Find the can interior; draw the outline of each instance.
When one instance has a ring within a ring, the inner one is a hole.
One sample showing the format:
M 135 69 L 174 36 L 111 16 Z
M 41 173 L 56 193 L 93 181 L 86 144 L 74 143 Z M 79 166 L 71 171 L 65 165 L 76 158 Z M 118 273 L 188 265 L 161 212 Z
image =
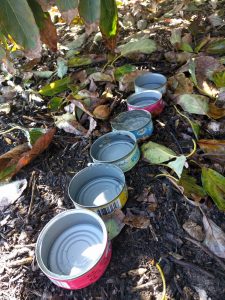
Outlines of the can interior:
M 128 154 L 132 152 L 135 146 L 136 142 L 136 141 L 131 135 L 129 132 L 122 131 L 122 133 L 118 132 L 115 132 L 109 133 L 97 139 L 93 144 L 91 148 L 90 153 L 92 157 L 95 162 L 105 162 L 112 163 L 125 158 Z
M 146 126 L 151 120 L 151 114 L 145 111 L 137 110 L 132 110 L 134 111 L 130 111 L 124 112 L 118 115 L 111 123 L 112 127 L 117 130 L 122 130 L 133 131 L 138 130 Z
M 58 218 L 57 220 L 53 219 L 44 229 L 39 238 L 37 256 L 41 269 L 47 274 L 54 273 L 56 277 L 60 278 L 60 276 L 79 277 L 94 266 L 101 257 L 105 249 L 107 240 L 106 233 L 104 233 L 101 225 L 96 218 L 88 214 L 80 212 L 73 214 L 67 214 L 63 217 Z
M 135 83 L 136 86 L 139 87 L 150 90 L 153 89 L 158 89 L 167 83 L 165 82 L 167 81 L 165 76 L 161 74 L 153 73 L 148 73 L 143 75 L 142 75 L 136 78 Z
M 128 105 L 139 108 L 147 107 L 152 105 L 158 102 L 162 98 L 162 94 L 160 92 L 156 91 L 144 91 L 146 92 L 142 92 L 134 94 L 128 97 L 127 101 L 128 103 Z
M 74 176 L 70 183 L 69 188 L 69 195 L 72 200 L 73 201 L 80 206 L 88 208 L 94 208 L 106 205 L 116 198 L 122 191 L 125 184 L 125 178 L 123 172 L 118 168 L 112 165 L 108 164 L 98 164 L 90 166 L 84 169 Z

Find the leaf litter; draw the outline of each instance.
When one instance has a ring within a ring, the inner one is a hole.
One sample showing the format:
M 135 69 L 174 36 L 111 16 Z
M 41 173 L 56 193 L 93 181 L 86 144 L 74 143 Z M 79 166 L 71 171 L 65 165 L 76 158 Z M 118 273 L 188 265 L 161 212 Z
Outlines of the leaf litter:
M 223 197 L 220 181 L 211 186 L 207 177 L 205 183 L 201 185 L 201 171 L 203 166 L 218 170 L 221 176 L 224 174 L 223 159 L 215 160 L 218 164 L 214 165 L 212 159 L 223 157 L 223 145 L 224 135 L 217 131 L 215 142 L 211 142 L 213 137 L 206 130 L 211 117 L 217 119 L 221 129 L 224 115 L 224 107 L 217 102 L 217 95 L 223 87 L 223 71 L 221 63 L 223 52 L 223 40 L 214 40 L 208 35 L 204 37 L 198 35 L 201 31 L 200 24 L 193 39 L 187 28 L 188 5 L 181 3 L 185 18 L 171 15 L 171 19 L 159 18 L 153 13 L 153 20 L 147 19 L 151 34 L 141 40 L 131 40 L 128 44 L 117 48 L 118 52 L 114 57 L 108 57 L 97 48 L 102 46 L 102 40 L 90 47 L 95 54 L 88 52 L 88 44 L 93 39 L 82 33 L 72 43 L 71 39 L 64 45 L 58 42 L 60 52 L 53 57 L 43 56 L 44 68 L 37 68 L 31 72 L 35 75 L 20 85 L 28 92 L 28 86 L 37 91 L 42 91 L 44 101 L 39 103 L 39 107 L 34 103 L 24 102 L 25 110 L 18 124 L 22 123 L 27 127 L 38 128 L 41 124 L 44 130 L 51 127 L 58 117 L 58 126 L 65 131 L 69 128 L 70 132 L 58 131 L 55 137 L 54 147 L 43 153 L 43 166 L 37 160 L 16 174 L 31 178 L 23 199 L 9 206 L 8 210 L 12 212 L 6 222 L 5 236 L 11 233 L 11 220 L 15 212 L 23 215 L 33 184 L 35 192 L 33 215 L 36 225 L 30 222 L 26 226 L 34 228 L 34 236 L 41 229 L 42 219 L 46 222 L 61 209 L 72 207 L 62 197 L 62 191 L 65 187 L 65 173 L 69 176 L 83 168 L 89 160 L 87 153 L 92 140 L 110 130 L 109 123 L 110 117 L 126 109 L 123 102 L 134 89 L 133 82 L 136 76 L 150 70 L 161 72 L 169 77 L 169 88 L 171 95 L 165 95 L 164 100 L 167 104 L 165 110 L 154 123 L 154 133 L 150 139 L 149 146 L 155 146 L 154 155 L 142 144 L 143 154 L 152 164 L 142 160 L 130 174 L 126 175 L 129 192 L 128 208 L 132 207 L 133 214 L 120 219 L 120 225 L 113 223 L 115 218 L 111 218 L 109 227 L 114 238 L 117 231 L 121 230 L 120 234 L 113 242 L 117 247 L 112 263 L 112 267 L 97 286 L 102 289 L 102 282 L 115 282 L 104 289 L 103 293 L 127 293 L 117 281 L 117 276 L 130 270 L 149 270 L 149 259 L 158 259 L 169 251 L 174 253 L 174 246 L 166 238 L 167 234 L 179 235 L 185 220 L 189 220 L 189 214 L 194 215 L 194 208 L 188 201 L 184 206 L 166 178 L 155 177 L 167 164 L 171 178 L 186 196 L 181 199 L 190 199 L 207 212 L 222 227 L 222 214 L 212 202 Z M 4 155 L 0 164 L 7 166 L 32 150 L 20 135 L 10 132 L 1 136 L 1 140 L 6 147 L 5 153 L 15 145 L 18 138 L 21 143 L 12 155 Z M 51 286 L 44 293 L 42 280 L 33 272 L 27 270 L 32 267 L 28 264 L 23 272 L 35 277 L 32 293 L 44 297 L 59 294 L 58 288 Z M 155 24 L 169 28 L 181 23 L 184 28 L 177 41 L 168 47 L 165 42 L 169 37 L 165 35 L 160 41 L 161 32 Z M 181 276 L 177 283 L 185 297 L 187 287 L 190 293 L 194 297 L 196 283 L 191 275 L 188 282 L 180 269 Z M 221 231 L 215 238 L 209 237 L 210 242 L 203 242 L 214 253 L 223 251 L 223 240 Z M 177 243 L 176 247 L 177 255 L 182 254 L 182 260 L 192 259 L 198 262 L 196 251 L 185 245 L 184 252 Z M 211 298 L 221 292 L 204 284 L 204 278 L 198 282 Z M 146 271 L 140 274 L 142 282 L 150 282 L 158 277 L 152 272 Z M 197 153 L 188 158 L 184 153 L 192 153 L 192 138 L 199 139 Z M 19 104 L 13 101 L 9 115 L 4 115 L 4 121 L 19 111 Z M 147 11 L 147 16 L 155 10 L 147 4 L 141 5 L 141 16 Z M 84 289 L 81 297 L 102 296 L 91 288 L 89 294 Z M 201 257 L 199 264 L 204 268 L 213 263 L 210 259 Z M 131 271 L 128 279 L 124 279 L 127 286 L 136 285 Z M 31 175 L 34 168 L 38 173 L 37 190 Z M 147 187 L 147 193 L 133 205 L 132 201 L 143 192 L 143 187 Z M 58 27 L 66 37 L 69 28 L 59 22 Z M 145 287 L 141 287 L 139 293 L 145 300 L 149 297 L 145 291 Z M 172 108 L 176 100 L 180 109 L 185 111 L 180 114 Z M 160 284 L 154 283 L 155 294 L 160 295 Z M 32 152 L 22 161 L 25 166 L 31 160 Z M 104 94 L 109 88 L 112 95 L 111 99 L 105 99 Z M 169 283 L 170 277 L 162 261 L 163 270 Z M 180 66 L 188 62 L 187 70 L 179 71 Z M 134 16 L 134 30 L 138 19 L 138 9 Z M 210 149 L 201 145 L 208 143 L 203 140 L 208 140 L 211 145 Z M 34 130 L 33 147 L 35 143 L 35 133 L 38 141 L 38 131 Z M 28 289 L 25 283 L 23 292 L 27 297 Z M 6 241 L 12 248 L 14 244 L 10 238 Z M 190 67 L 190 60 L 194 57 L 194 66 Z M 170 14 L 177 14 L 176 9 L 171 9 Z M 127 9 L 123 3 L 122 7 L 126 15 Z M 118 45 L 124 43 L 119 36 Z M 36 242 L 35 238 L 29 238 L 29 242 Z M 13 171 L 6 168 L 10 177 Z M 131 35 L 129 26 L 125 33 Z M 112 65 L 104 67 L 108 60 Z M 204 56 L 201 52 L 206 50 L 208 54 Z M 25 97 L 25 92 L 16 95 Z M 159 1 L 159 12 L 163 8 Z M 198 218 L 194 224 L 201 224 Z M 118 106 L 113 107 L 114 99 Z M 69 119 L 63 120 L 66 114 Z M 129 8 L 133 5 L 125 3 Z M 81 294 L 77 290 L 76 297 Z M 176 271 L 171 276 L 176 276 Z M 90 28 L 94 28 L 90 22 Z M 167 130 L 171 130 L 172 136 Z

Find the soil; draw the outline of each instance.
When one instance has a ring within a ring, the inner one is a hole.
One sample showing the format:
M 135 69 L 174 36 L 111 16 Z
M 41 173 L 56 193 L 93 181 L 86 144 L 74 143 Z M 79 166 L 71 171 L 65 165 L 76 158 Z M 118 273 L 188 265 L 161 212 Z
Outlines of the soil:
M 34 253 L 35 243 L 41 230 L 50 219 L 60 212 L 74 207 L 67 195 L 68 184 L 73 175 L 85 167 L 91 160 L 89 153 L 90 146 L 97 137 L 97 131 L 101 135 L 110 130 L 109 121 L 100 121 L 97 129 L 90 138 L 78 137 L 58 130 L 49 148 L 28 166 L 22 169 L 14 179 L 21 179 L 26 178 L 29 182 L 28 187 L 19 199 L 4 211 L 0 213 L 1 220 L 8 219 L 1 227 L 0 240 L 1 262 L 16 262 L 26 258 L 32 258 L 27 262 L 15 265 L 0 267 L 1 286 L 0 299 L 31 299 L 118 300 L 138 300 L 161 299 L 163 287 L 161 277 L 154 263 L 159 261 L 165 277 L 167 288 L 167 299 L 203 299 L 221 300 L 225 298 L 225 278 L 224 271 L 220 264 L 199 247 L 186 239 L 188 235 L 181 226 L 190 219 L 202 226 L 202 214 L 199 208 L 186 201 L 182 195 L 168 179 L 163 177 L 154 178 L 156 174 L 160 174 L 161 167 L 151 165 L 141 158 L 137 165 L 130 171 L 126 173 L 126 180 L 129 192 L 129 199 L 123 211 L 139 215 L 147 215 L 150 220 L 150 228 L 140 229 L 125 226 L 121 232 L 112 242 L 113 252 L 111 261 L 106 271 L 100 280 L 88 287 L 77 291 L 69 291 L 56 287 L 38 268 Z M 162 114 L 154 120 L 154 132 L 150 140 L 164 145 L 172 149 L 177 153 L 189 153 L 193 146 L 192 142 L 193 134 L 187 123 L 176 113 L 167 94 L 164 98 L 166 106 Z M 0 116 L 0 130 L 6 130 L 11 123 L 19 124 L 25 127 L 51 127 L 53 123 L 52 117 L 42 103 L 38 105 L 21 98 L 14 99 L 11 114 Z M 150 56 L 145 56 L 144 60 L 137 62 L 126 60 L 142 67 L 149 67 L 169 77 L 177 66 L 172 66 L 167 62 L 157 60 L 161 52 Z M 26 140 L 20 131 L 16 130 L 10 133 L 0 136 L 0 154 L 4 153 L 15 146 Z M 207 215 L 221 228 L 225 229 L 224 215 L 210 200 L 201 205 Z M 140 200 L 140 196 L 144 196 L 146 189 L 155 196 L 157 204 L 156 210 L 152 211 L 148 208 L 149 203 Z M 202 127 L 202 138 L 211 138 L 215 136 L 207 131 L 207 117 L 201 117 Z M 35 176 L 36 180 L 31 216 L 27 215 L 32 195 L 32 186 Z M 113 113 L 111 117 L 126 109 L 125 104 L 121 103 Z M 128 271 L 146 268 L 145 274 L 139 275 Z M 193 162 L 192 171 L 193 175 L 199 176 Z M 40 85 L 40 81 L 33 83 L 36 88 Z M 169 34 L 164 30 L 164 38 Z M 122 94 L 121 98 L 125 98 L 127 94 Z M 181 260 L 186 265 L 180 265 Z M 200 298 L 200 292 L 204 295 Z M 209 164 L 208 160 L 203 163 Z M 224 138 L 224 134 L 219 137 Z

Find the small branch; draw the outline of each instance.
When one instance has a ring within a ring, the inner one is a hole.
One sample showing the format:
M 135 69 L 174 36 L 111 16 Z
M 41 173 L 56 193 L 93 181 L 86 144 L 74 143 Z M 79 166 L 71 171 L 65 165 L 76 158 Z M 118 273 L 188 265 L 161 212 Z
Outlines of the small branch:
M 6 265 L 6 266 L 10 268 L 17 267 L 24 265 L 29 264 L 32 262 L 33 258 L 34 257 L 29 257 L 22 259 L 11 262 Z
M 34 173 L 31 175 L 33 175 L 32 190 L 31 195 L 31 199 L 27 215 L 27 219 L 28 219 L 31 213 L 34 201 L 34 194 L 36 183 L 36 178 Z

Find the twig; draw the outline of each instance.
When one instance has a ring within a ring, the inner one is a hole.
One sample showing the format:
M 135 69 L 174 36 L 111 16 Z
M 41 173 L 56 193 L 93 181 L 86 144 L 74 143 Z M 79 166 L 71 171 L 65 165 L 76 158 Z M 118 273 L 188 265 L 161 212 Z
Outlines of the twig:
M 212 258 L 215 259 L 222 269 L 225 271 L 225 263 L 223 263 L 221 259 L 214 254 L 201 243 L 188 237 L 186 237 L 184 238 L 194 244 L 200 248 Z
M 164 274 L 161 267 L 160 267 L 159 263 L 156 263 L 156 266 L 161 276 L 161 277 L 163 284 L 163 291 L 161 300 L 166 300 L 166 283 Z
M 34 199 L 34 194 L 36 183 L 36 178 L 34 173 L 33 177 L 32 190 L 30 203 L 27 215 L 27 218 L 29 218 L 29 216 L 30 216 L 33 205 Z
M 20 245 L 15 245 L 14 247 L 15 249 L 19 249 L 23 247 L 31 247 L 32 248 L 36 246 L 36 243 L 30 243 L 32 244 Z
M 205 275 L 206 276 L 207 276 L 213 279 L 215 278 L 215 276 L 207 271 L 196 265 L 192 263 L 187 262 L 176 259 L 174 257 L 170 256 L 169 259 L 173 262 L 184 267 L 189 269 L 194 270 Z
M 28 257 L 23 259 L 17 260 L 7 264 L 6 266 L 10 268 L 16 267 L 24 265 L 29 264 L 32 262 L 33 258 L 34 257 Z

